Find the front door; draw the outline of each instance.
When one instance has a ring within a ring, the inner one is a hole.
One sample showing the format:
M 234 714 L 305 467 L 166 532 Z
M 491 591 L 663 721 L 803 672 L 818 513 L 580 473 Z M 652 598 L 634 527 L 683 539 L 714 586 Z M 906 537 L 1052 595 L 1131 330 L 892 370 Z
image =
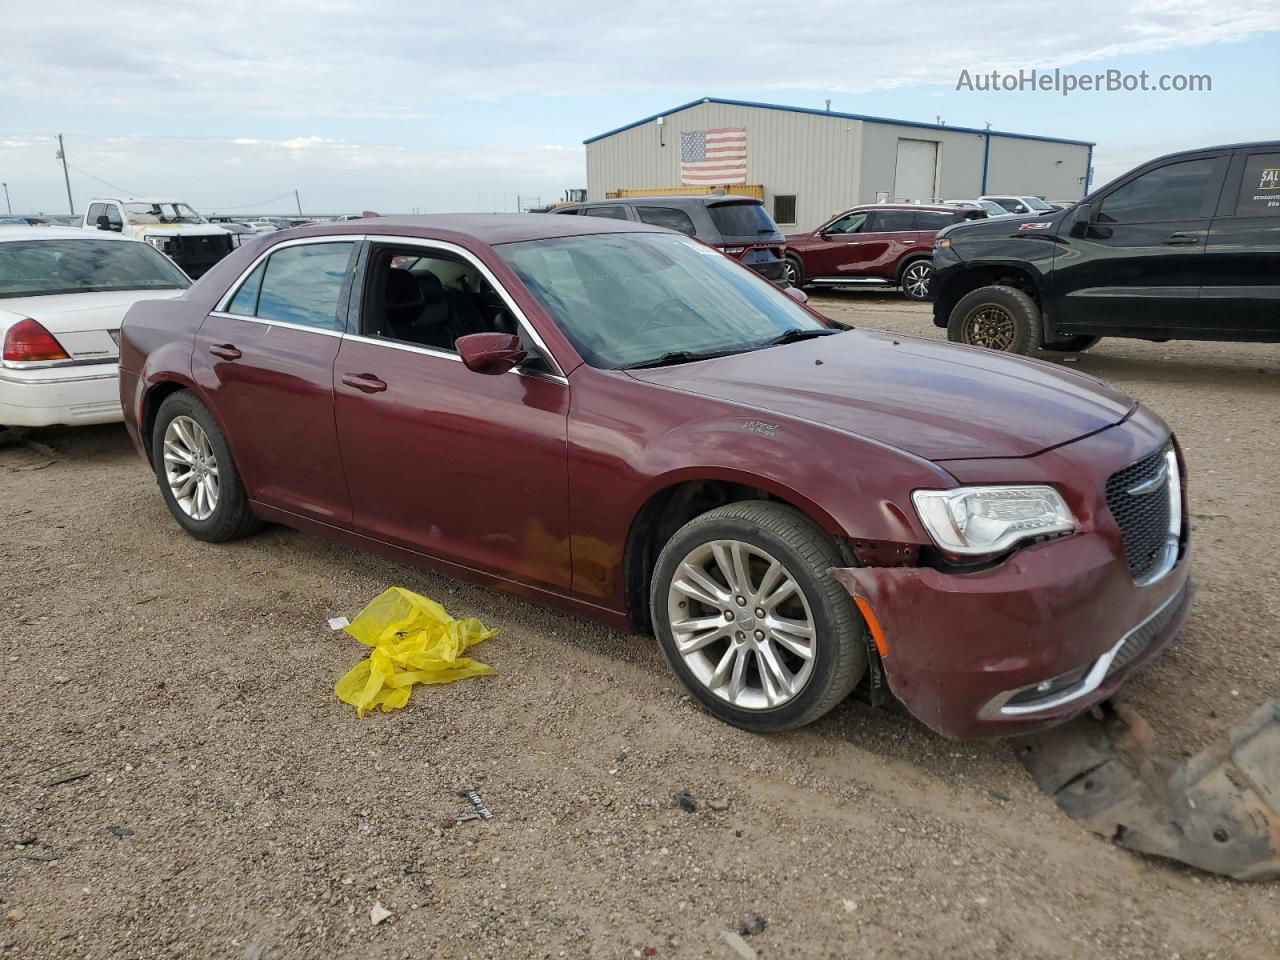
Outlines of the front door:
M 806 271 L 811 279 L 821 279 L 838 277 L 844 275 L 862 275 L 866 262 L 874 256 L 874 238 L 869 235 L 870 212 L 865 211 L 855 211 L 844 215 L 819 230 L 816 241 L 805 253 Z
M 343 339 L 334 370 L 337 430 L 353 504 L 355 529 L 372 537 L 528 585 L 568 590 L 571 573 L 567 480 L 567 423 L 570 389 L 486 271 L 473 256 L 455 247 L 389 240 L 371 243 L 357 310 L 360 330 Z M 489 330 L 520 334 L 532 357 L 523 369 L 495 376 L 473 372 L 462 363 L 453 344 L 458 337 Z
M 342 526 L 350 525 L 351 507 L 338 449 L 334 419 L 333 366 L 341 341 L 345 301 L 356 242 L 347 240 L 285 243 L 271 252 L 203 323 L 195 338 L 192 373 L 211 401 L 251 499 L 310 518 Z
M 1196 327 L 1206 241 L 1225 170 L 1225 155 L 1208 155 L 1172 162 L 1137 174 L 1095 202 L 1091 223 L 1073 228 L 1080 236 L 1071 235 L 1072 228 L 1064 221 L 1054 259 L 1053 278 L 1055 312 L 1053 323 L 1059 333 L 1178 337 Z

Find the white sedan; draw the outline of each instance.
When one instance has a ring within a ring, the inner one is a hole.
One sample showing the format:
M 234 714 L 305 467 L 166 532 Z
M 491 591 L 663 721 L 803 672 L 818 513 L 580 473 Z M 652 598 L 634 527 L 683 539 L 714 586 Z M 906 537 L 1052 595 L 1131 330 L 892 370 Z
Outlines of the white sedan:
M 122 419 L 118 388 L 118 334 L 126 310 L 139 300 L 177 297 L 192 281 L 171 261 L 144 241 L 77 229 L 0 226 L 0 343 L 4 344 L 0 367 L 0 427 L 104 423 Z

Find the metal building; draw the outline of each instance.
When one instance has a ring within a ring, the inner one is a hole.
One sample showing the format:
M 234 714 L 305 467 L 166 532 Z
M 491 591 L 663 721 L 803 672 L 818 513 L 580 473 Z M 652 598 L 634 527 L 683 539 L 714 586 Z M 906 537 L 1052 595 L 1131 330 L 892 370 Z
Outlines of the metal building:
M 586 140 L 587 200 L 601 200 L 612 194 L 659 192 L 706 192 L 714 176 L 733 192 L 761 195 L 783 229 L 811 230 L 835 212 L 857 204 L 886 200 L 972 199 L 982 194 L 1035 195 L 1051 200 L 1075 200 L 1088 192 L 1093 142 L 887 119 L 840 112 L 705 97 Z M 740 150 L 740 131 L 745 131 L 745 151 Z

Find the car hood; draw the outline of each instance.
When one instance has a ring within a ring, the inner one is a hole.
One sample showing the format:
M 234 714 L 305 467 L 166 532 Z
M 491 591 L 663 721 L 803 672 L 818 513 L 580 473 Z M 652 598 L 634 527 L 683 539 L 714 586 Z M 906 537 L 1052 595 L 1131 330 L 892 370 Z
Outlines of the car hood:
M 756 413 L 795 417 L 881 442 L 930 460 L 1027 457 L 1123 421 L 1137 404 L 1096 379 L 1045 363 L 983 349 L 873 331 L 854 330 L 839 335 L 685 364 L 629 371 L 638 380 L 747 406 Z

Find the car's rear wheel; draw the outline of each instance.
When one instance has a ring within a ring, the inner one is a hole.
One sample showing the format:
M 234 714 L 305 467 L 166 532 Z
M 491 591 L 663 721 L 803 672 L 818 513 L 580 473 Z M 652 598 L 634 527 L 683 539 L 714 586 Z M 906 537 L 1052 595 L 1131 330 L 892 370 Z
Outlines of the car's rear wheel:
M 785 284 L 799 288 L 803 287 L 806 282 L 804 267 L 802 261 L 794 255 L 787 255 L 784 259 L 784 266 L 782 279 Z
M 923 258 L 909 262 L 903 270 L 899 280 L 902 291 L 907 298 L 916 301 L 923 301 L 929 299 L 933 269 L 931 261 Z
M 1058 352 L 1084 352 L 1098 343 L 1103 338 L 1091 336 L 1078 335 L 1045 342 L 1041 345 L 1043 350 Z
M 864 625 L 845 590 L 825 572 L 843 562 L 830 538 L 794 508 L 766 501 L 748 501 L 719 507 L 684 524 L 664 547 L 656 564 L 650 596 L 652 619 L 664 654 L 680 681 L 711 713 L 733 725 L 759 733 L 797 728 L 822 716 L 848 695 L 866 668 Z
M 242 537 L 261 526 L 261 522 L 250 510 L 246 493 L 225 440 L 210 412 L 196 396 L 187 391 L 180 391 L 165 398 L 157 412 L 151 438 L 153 466 L 165 501 L 175 519 L 192 537 L 211 542 L 222 542 Z
M 1002 285 L 993 285 L 976 289 L 962 297 L 952 310 L 947 327 L 949 340 L 995 350 L 1032 356 L 1041 348 L 1041 314 L 1035 302 L 1025 291 Z

